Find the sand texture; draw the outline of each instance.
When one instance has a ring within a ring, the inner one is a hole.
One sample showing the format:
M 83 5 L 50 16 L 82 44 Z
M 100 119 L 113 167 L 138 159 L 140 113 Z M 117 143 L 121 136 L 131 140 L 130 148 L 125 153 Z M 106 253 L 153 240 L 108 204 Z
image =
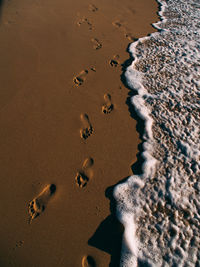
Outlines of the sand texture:
M 130 93 L 123 83 L 123 70 L 129 63 L 129 55 L 126 51 L 129 43 L 155 30 L 149 25 L 157 20 L 157 5 L 155 0 L 104 0 L 100 1 L 60 0 L 1 0 L 0 5 L 0 151 L 0 171 L 1 182 L 0 193 L 1 197 L 0 208 L 1 219 L 0 224 L 0 266 L 26 266 L 30 267 L 79 266 L 118 266 L 122 228 L 114 216 L 112 193 L 113 186 L 133 173 L 136 164 L 139 140 L 134 113 L 129 107 Z

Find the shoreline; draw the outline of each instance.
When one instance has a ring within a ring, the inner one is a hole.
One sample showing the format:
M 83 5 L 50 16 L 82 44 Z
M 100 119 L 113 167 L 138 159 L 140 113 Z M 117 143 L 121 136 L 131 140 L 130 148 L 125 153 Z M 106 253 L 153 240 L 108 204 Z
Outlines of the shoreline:
M 116 255 L 120 248 L 114 245 L 120 241 L 122 228 L 110 213 L 110 199 L 113 185 L 132 174 L 131 165 L 136 162 L 137 147 L 140 142 L 136 127 L 136 123 L 131 117 L 126 103 L 129 92 L 120 79 L 122 73 L 121 66 L 129 56 L 125 50 L 130 42 L 154 30 L 149 24 L 157 21 L 156 11 L 158 6 L 156 1 L 144 0 L 134 4 L 129 1 L 123 5 L 117 0 L 114 5 L 105 1 L 100 3 L 87 1 L 83 3 L 79 1 L 67 3 L 61 0 L 56 3 L 49 1 L 28 3 L 24 0 L 14 3 L 5 2 L 2 8 L 0 35 L 4 41 L 1 45 L 2 73 L 0 79 L 3 89 L 0 102 L 1 107 L 0 120 L 1 172 L 3 178 L 1 191 L 2 201 L 1 209 L 4 216 L 1 223 L 2 248 L 2 266 L 17 266 L 30 264 L 40 266 L 67 266 L 81 266 L 82 257 L 89 255 L 93 258 L 98 266 L 106 266 L 117 261 Z M 29 201 L 37 197 L 46 208 L 28 224 Z M 51 192 L 50 184 L 56 185 L 55 194 Z M 108 114 L 104 114 L 101 109 L 105 107 Z

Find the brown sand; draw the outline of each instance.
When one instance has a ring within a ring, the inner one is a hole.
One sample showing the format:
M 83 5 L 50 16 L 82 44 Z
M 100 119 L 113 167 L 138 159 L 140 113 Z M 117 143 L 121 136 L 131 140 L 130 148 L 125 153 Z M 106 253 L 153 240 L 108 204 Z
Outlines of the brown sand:
M 126 49 L 131 40 L 145 35 L 153 31 L 150 23 L 157 21 L 157 3 L 153 0 L 96 1 L 64 0 L 22 0 L 12 1 L 0 1 L 0 141 L 1 194 L 0 211 L 1 216 L 0 225 L 0 266 L 81 266 L 83 255 L 91 255 L 98 266 L 116 265 L 120 240 L 120 229 L 110 214 L 110 190 L 105 190 L 131 174 L 131 165 L 135 162 L 139 140 L 136 130 L 136 122 L 131 118 L 126 101 L 129 92 L 120 79 L 122 72 L 121 64 L 130 57 Z M 93 158 L 84 162 L 88 158 Z

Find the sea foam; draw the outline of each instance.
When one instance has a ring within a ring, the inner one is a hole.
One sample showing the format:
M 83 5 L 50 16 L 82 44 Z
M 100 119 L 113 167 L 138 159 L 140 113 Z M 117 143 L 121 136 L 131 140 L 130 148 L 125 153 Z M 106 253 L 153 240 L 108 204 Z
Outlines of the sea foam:
M 200 3 L 196 0 L 159 0 L 160 6 L 160 22 L 153 24 L 158 31 L 147 37 L 142 38 L 130 45 L 129 50 L 133 58 L 132 64 L 127 68 L 125 75 L 129 88 L 138 93 L 131 100 L 135 110 L 140 118 L 144 121 L 143 150 L 142 155 L 144 159 L 144 163 L 142 167 L 143 174 L 130 176 L 127 181 L 115 187 L 114 196 L 117 201 L 117 215 L 125 229 L 122 243 L 121 266 L 199 266 L 200 262 L 200 185 L 199 181 L 200 173 L 200 145 L 199 141 L 200 133 L 200 28 Z

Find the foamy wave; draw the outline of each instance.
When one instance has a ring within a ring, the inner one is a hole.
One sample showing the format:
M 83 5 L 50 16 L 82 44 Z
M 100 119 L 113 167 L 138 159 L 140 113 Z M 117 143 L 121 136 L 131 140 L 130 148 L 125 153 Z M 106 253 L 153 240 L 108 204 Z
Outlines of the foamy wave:
M 140 118 L 145 122 L 143 150 L 142 155 L 145 161 L 143 165 L 143 175 L 132 176 L 124 183 L 119 185 L 115 188 L 114 195 L 118 203 L 117 210 L 119 219 L 123 224 L 125 228 L 122 251 L 121 266 L 137 266 L 141 263 L 153 266 L 198 266 L 200 259 L 200 198 L 199 194 L 200 186 L 198 177 L 200 177 L 200 146 L 199 142 L 200 130 L 200 98 L 200 28 L 200 3 L 194 0 L 172 0 L 160 1 L 161 7 L 160 13 L 161 21 L 153 25 L 160 31 L 140 39 L 131 45 L 130 50 L 134 59 L 132 65 L 128 67 L 125 75 L 130 89 L 136 90 L 138 94 L 132 97 L 131 101 Z

